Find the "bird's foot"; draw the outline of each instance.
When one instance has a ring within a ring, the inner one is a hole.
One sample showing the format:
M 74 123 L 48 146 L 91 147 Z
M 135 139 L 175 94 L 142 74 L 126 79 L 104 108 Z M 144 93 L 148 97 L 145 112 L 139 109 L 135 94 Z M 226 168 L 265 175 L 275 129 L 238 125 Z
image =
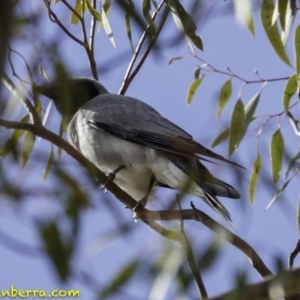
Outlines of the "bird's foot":
M 113 181 L 114 181 L 115 178 L 117 173 L 126 167 L 124 166 L 126 165 L 122 165 L 113 171 L 107 174 L 107 180 L 105 184 L 103 185 L 102 185 L 100 189 L 104 191 L 105 192 L 107 192 L 106 185 L 107 187 L 107 184 Z
M 148 196 L 147 198 L 146 196 L 141 199 L 141 201 L 140 199 L 132 210 L 133 214 L 132 215 L 134 222 L 136 222 L 140 219 L 138 211 L 140 209 L 138 208 L 145 207 L 147 200 Z

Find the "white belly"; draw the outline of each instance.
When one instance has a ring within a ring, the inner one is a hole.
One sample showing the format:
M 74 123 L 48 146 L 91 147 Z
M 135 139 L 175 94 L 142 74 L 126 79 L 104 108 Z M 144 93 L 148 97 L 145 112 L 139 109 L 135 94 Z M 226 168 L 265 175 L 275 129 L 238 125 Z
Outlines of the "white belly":
M 152 177 L 155 177 L 156 180 L 175 189 L 181 190 L 186 187 L 189 179 L 187 175 L 169 160 L 166 153 L 149 147 L 137 144 L 115 137 L 108 133 L 91 127 L 79 113 L 77 123 L 82 125 L 81 127 L 77 126 L 77 130 L 79 138 L 79 150 L 104 173 L 108 174 L 123 165 L 127 167 L 117 172 L 114 182 L 130 195 L 137 201 L 144 197 L 148 189 Z M 203 193 L 200 187 L 193 181 L 189 186 L 188 192 L 199 197 L 204 197 Z M 72 140 L 69 141 L 74 144 Z

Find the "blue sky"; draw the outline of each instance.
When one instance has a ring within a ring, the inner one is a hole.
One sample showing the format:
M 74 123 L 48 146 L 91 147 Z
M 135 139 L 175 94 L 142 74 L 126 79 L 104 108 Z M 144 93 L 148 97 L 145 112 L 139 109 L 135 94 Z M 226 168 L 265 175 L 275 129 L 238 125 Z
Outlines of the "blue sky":
M 217 118 L 217 102 L 221 86 L 230 77 L 215 73 L 205 78 L 189 108 L 186 104 L 187 89 L 193 80 L 193 70 L 202 63 L 190 56 L 190 51 L 184 40 L 160 53 L 152 53 L 129 88 L 126 94 L 142 100 L 155 108 L 163 115 L 190 133 L 202 144 L 209 147 L 216 136 L 230 121 L 230 117 L 242 83 L 234 78 L 232 96 L 221 117 Z M 250 205 L 247 189 L 253 161 L 256 155 L 256 129 L 262 122 L 256 121 L 249 129 L 237 152 L 231 158 L 248 169 L 241 172 L 227 164 L 207 165 L 214 174 L 236 187 L 242 194 L 241 200 L 221 199 L 230 212 L 233 220 L 232 226 L 234 231 L 254 248 L 272 271 L 276 270 L 275 257 L 286 261 L 298 238 L 296 219 L 299 185 L 297 178 L 290 185 L 283 197 L 268 211 L 263 211 L 276 190 L 270 183 L 259 180 L 254 206 Z M 101 286 L 107 284 L 125 263 L 136 258 L 152 261 L 166 251 L 175 255 L 181 250 L 177 245 L 167 242 L 141 222 L 133 223 L 130 211 L 126 209 L 108 193 L 104 194 L 88 180 L 83 179 L 83 189 L 89 190 L 93 207 L 83 212 L 78 251 L 74 265 L 75 273 L 86 272 Z M 220 15 L 197 29 L 197 33 L 203 38 L 205 52 L 196 51 L 196 55 L 224 72 L 229 67 L 234 73 L 250 80 L 257 78 L 252 70 L 257 69 L 262 78 L 273 78 L 293 75 L 294 71 L 279 59 L 269 43 L 263 30 L 258 13 L 254 11 L 255 37 L 245 27 L 238 23 L 232 14 Z M 26 186 L 35 188 L 35 194 L 29 195 L 22 205 L 5 201 L 1 201 L 0 228 L 9 236 L 35 248 L 40 246 L 35 220 L 43 220 L 59 214 L 60 206 L 56 199 L 50 199 L 43 193 L 54 184 L 54 176 L 49 176 L 45 183 L 40 184 L 44 166 L 31 159 L 23 170 L 13 166 L 10 176 Z M 23 255 L 0 243 L 0 253 L 2 269 L 0 276 L 0 290 L 8 288 L 12 284 L 19 289 L 43 289 L 48 291 L 59 288 L 80 289 L 84 299 L 92 299 L 94 292 L 80 280 L 74 278 L 64 287 L 57 281 L 50 262 L 45 255 Z M 124 19 L 117 9 L 112 9 L 109 19 L 113 30 L 117 48 L 113 47 L 103 30 L 97 33 L 95 56 L 99 66 L 105 66 L 110 70 L 99 74 L 101 82 L 111 93 L 117 93 L 131 57 L 128 51 L 122 62 L 107 67 L 106 62 L 129 50 L 129 46 L 124 27 Z M 210 296 L 227 291 L 233 287 L 235 274 L 246 271 L 250 282 L 259 282 L 261 278 L 251 266 L 247 258 L 231 245 L 224 243 L 219 257 L 212 267 L 201 274 Z M 49 21 L 41 1 L 34 0 L 26 7 L 22 5 L 22 12 L 40 11 L 44 16 L 42 20 L 44 40 L 59 40 L 59 49 L 64 62 L 73 76 L 90 76 L 84 51 L 72 41 L 68 40 L 58 27 Z M 263 92 L 256 115 L 275 114 L 282 111 L 282 97 L 285 81 L 267 84 Z M 202 253 L 217 236 L 199 223 L 186 221 L 186 231 L 196 253 Z M 263 174 L 270 176 L 269 145 L 271 136 L 278 127 L 277 119 L 273 118 L 266 126 L 258 144 L 263 160 Z M 148 294 L 147 276 L 141 272 L 139 280 L 130 284 L 124 293 L 143 300 Z M 284 136 L 288 155 L 294 155 L 298 147 L 298 141 L 287 120 L 283 116 L 280 123 Z M 156 196 L 156 200 L 149 204 L 150 209 L 166 208 L 175 194 L 167 190 L 159 190 Z M 189 200 L 218 221 L 224 223 L 203 201 L 187 195 L 182 204 L 183 208 L 189 208 Z M 73 160 L 63 153 L 61 161 L 78 179 L 86 172 Z M 135 227 L 132 233 L 115 239 L 113 233 L 121 222 Z M 244 105 L 260 89 L 261 84 L 247 85 L 242 94 Z M 164 41 L 178 32 L 170 17 L 160 39 Z M 49 142 L 41 141 L 35 145 L 34 153 L 48 155 L 50 147 Z M 31 45 L 23 41 L 13 45 L 27 57 L 31 57 Z M 57 131 L 58 114 L 52 109 L 47 127 Z M 56 12 L 67 22 L 70 13 L 60 10 L 61 4 L 56 4 Z M 227 142 L 214 149 L 221 154 L 227 157 Z M 287 48 L 287 53 L 293 62 L 293 45 L 291 36 Z M 165 299 L 174 299 L 174 286 L 170 286 Z M 188 57 L 168 65 L 170 58 L 178 56 Z M 2 162 L 7 170 L 12 163 L 9 157 Z M 189 296 L 197 295 L 196 287 L 192 285 Z M 138 42 L 139 32 L 134 32 L 134 45 Z M 222 2 L 218 4 L 221 11 L 227 4 Z M 293 29 L 299 24 L 299 18 L 295 18 Z M 73 27 L 74 34 L 80 36 L 78 28 Z M 36 56 L 42 58 L 45 53 L 38 52 Z M 25 72 L 20 63 L 19 72 Z M 178 223 L 171 224 L 178 228 Z M 122 299 L 118 296 L 111 299 Z

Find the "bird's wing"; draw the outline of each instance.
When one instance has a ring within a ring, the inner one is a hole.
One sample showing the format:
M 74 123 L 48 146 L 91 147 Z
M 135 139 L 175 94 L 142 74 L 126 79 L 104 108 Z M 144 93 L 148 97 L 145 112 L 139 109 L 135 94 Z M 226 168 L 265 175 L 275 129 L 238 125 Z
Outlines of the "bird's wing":
M 206 148 L 197 142 L 186 132 L 181 128 L 159 114 L 154 108 L 139 100 L 130 97 L 110 94 L 104 94 L 96 97 L 81 107 L 81 111 L 89 121 L 91 126 L 99 130 L 103 130 L 119 138 L 127 140 L 136 143 L 148 146 L 156 149 L 181 155 L 206 160 L 204 157 L 220 160 L 237 166 L 241 166 L 221 156 Z

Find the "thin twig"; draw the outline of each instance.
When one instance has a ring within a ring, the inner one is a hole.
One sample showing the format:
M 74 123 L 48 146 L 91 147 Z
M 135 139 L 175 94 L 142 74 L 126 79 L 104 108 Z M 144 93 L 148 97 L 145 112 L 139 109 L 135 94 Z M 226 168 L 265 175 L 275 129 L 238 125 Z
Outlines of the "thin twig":
M 48 0 L 44 0 L 44 2 L 48 10 L 48 13 L 50 21 L 57 24 L 69 37 L 77 43 L 84 47 L 86 47 L 86 44 L 82 41 L 73 35 L 62 23 L 57 16 L 53 11 L 50 6 L 50 1 Z
M 143 64 L 148 55 L 155 44 L 162 29 L 166 20 L 169 10 L 170 9 L 166 6 L 165 10 L 164 10 L 162 18 L 160 24 L 159 24 L 156 32 L 156 36 L 152 38 L 139 64 L 134 71 L 133 73 L 132 70 L 137 59 L 139 55 L 143 45 L 149 35 L 150 26 L 149 24 L 141 37 L 135 50 L 124 77 L 124 79 L 120 88 L 119 93 L 119 94 L 124 95 L 129 85 L 136 75 L 139 70 Z M 153 22 L 154 22 L 159 13 L 163 6 L 165 1 L 163 0 L 153 14 L 152 17 Z
M 90 47 L 87 33 L 86 24 L 85 26 L 84 12 L 82 12 L 82 16 L 78 14 L 78 12 L 65 0 L 61 0 L 72 13 L 76 15 L 76 16 L 79 20 L 82 28 L 83 40 L 84 44 L 84 48 L 86 52 L 89 62 L 92 74 L 94 79 L 98 80 L 98 76 L 96 62 L 94 56 L 94 54 Z
M 253 80 L 249 80 L 241 76 L 234 73 L 233 73 L 229 68 L 228 71 L 224 71 L 217 68 L 216 68 L 209 63 L 206 62 L 206 61 L 199 57 L 194 55 L 191 55 L 192 58 L 195 58 L 200 61 L 207 67 L 209 68 L 208 70 L 204 68 L 200 68 L 203 70 L 207 72 L 223 74 L 228 76 L 233 77 L 245 83 L 246 84 L 253 84 L 267 82 L 275 82 L 280 81 L 287 80 L 291 77 L 288 76 L 275 78 L 265 78 L 259 77 L 259 79 Z M 256 75 L 259 73 L 255 72 Z
M 91 22 L 90 35 L 89 48 L 90 56 L 92 57 L 89 57 L 90 61 L 90 65 L 94 79 L 99 80 L 95 58 L 94 53 L 95 38 L 96 28 L 97 21 L 95 17 L 91 14 Z M 93 6 L 96 10 L 96 0 L 93 0 Z

